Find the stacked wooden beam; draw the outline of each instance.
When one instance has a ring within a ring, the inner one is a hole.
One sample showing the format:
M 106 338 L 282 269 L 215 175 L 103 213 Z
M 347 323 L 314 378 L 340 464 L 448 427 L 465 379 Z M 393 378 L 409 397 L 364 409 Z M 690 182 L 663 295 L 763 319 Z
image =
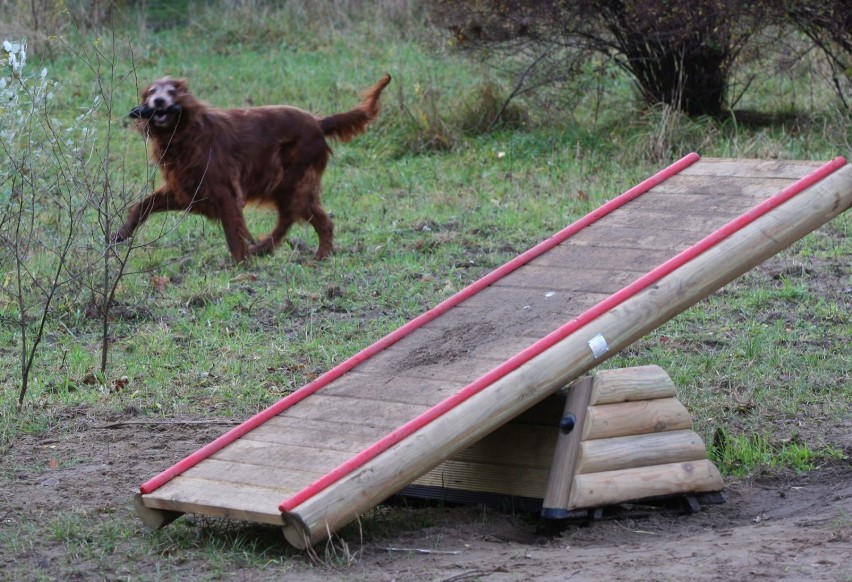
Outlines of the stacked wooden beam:
M 692 429 L 692 417 L 677 397 L 675 386 L 666 372 L 657 365 L 601 371 L 578 380 L 560 394 L 548 399 L 434 469 L 405 490 L 404 494 L 455 500 L 476 500 L 478 495 L 511 497 L 517 500 L 539 500 L 543 517 L 553 519 L 569 518 L 578 510 L 647 499 L 720 491 L 724 485 L 719 470 L 708 460 L 704 442 Z

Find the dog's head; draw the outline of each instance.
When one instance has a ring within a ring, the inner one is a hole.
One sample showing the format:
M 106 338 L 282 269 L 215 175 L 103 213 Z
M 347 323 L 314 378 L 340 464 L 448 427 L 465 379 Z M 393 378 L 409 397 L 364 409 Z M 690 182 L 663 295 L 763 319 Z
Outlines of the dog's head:
M 181 118 L 181 114 L 187 106 L 194 102 L 185 80 L 166 77 L 149 84 L 141 93 L 141 104 L 130 111 L 129 116 L 141 120 L 147 120 L 146 123 L 157 128 L 170 128 L 175 126 Z

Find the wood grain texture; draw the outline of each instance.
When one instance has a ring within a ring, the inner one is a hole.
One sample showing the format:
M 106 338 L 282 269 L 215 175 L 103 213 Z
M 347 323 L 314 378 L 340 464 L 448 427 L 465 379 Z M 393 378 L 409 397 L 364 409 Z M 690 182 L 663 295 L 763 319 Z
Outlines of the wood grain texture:
M 685 429 L 692 428 L 692 418 L 685 406 L 675 398 L 663 398 L 657 399 L 590 406 L 587 412 L 586 422 L 582 429 L 583 441 L 589 440 Z
M 585 441 L 581 443 L 576 470 L 576 474 L 583 474 L 705 459 L 707 455 L 704 443 L 698 434 L 690 430 L 676 430 L 674 431 Z
M 418 485 L 426 485 L 450 489 L 503 494 L 503 495 L 536 498 L 540 499 L 544 496 L 548 481 L 549 468 L 536 468 L 513 465 L 497 465 L 460 461 L 455 458 L 445 462 L 414 482 Z
M 812 172 L 822 166 L 824 162 L 812 161 L 784 160 L 745 160 L 722 158 L 702 158 L 700 162 L 683 170 L 679 175 L 684 176 L 711 176 L 764 179 L 769 178 L 781 178 L 798 179 Z
M 657 365 L 650 365 L 598 371 L 594 376 L 590 400 L 590 405 L 617 403 L 628 401 L 648 400 L 660 398 L 670 398 L 678 396 L 675 385 L 666 371 Z
M 723 489 L 724 484 L 718 469 L 708 460 L 693 461 L 586 474 L 579 474 L 575 476 L 570 500 L 568 505 L 570 510 L 591 507 L 601 507 L 629 501 L 634 501 L 647 498 L 677 494 L 719 491 Z
M 586 376 L 575 381 L 569 388 L 563 416 L 570 414 L 574 416 L 575 422 L 574 428 L 569 432 L 559 432 L 551 464 L 551 468 L 546 492 L 543 499 L 542 516 L 557 517 L 562 510 L 566 511 L 577 460 L 590 397 L 593 383 L 592 377 Z
M 181 475 L 168 482 L 152 493 L 140 496 L 146 507 L 156 509 L 200 513 L 217 517 L 222 517 L 280 525 L 283 521 L 277 507 L 281 500 L 281 491 L 277 489 L 258 487 L 247 483 L 235 484 L 193 478 Z

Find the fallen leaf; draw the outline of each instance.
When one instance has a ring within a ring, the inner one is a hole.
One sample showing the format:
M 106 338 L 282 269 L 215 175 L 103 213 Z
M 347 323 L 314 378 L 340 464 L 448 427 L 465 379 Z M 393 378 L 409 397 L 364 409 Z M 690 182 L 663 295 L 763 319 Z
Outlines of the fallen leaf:
M 118 392 L 125 388 L 129 383 L 129 378 L 126 376 L 122 376 L 119 378 L 114 380 L 112 388 L 112 392 Z
M 156 293 L 160 293 L 164 292 L 170 283 L 170 279 L 166 276 L 152 275 L 151 278 L 151 282 L 153 286 Z

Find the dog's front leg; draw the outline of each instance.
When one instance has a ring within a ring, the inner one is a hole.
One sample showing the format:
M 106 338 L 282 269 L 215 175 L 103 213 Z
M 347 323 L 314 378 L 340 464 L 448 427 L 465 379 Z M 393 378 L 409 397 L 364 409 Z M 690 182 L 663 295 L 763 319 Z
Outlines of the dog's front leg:
M 186 210 L 186 206 L 178 203 L 177 199 L 172 191 L 168 187 L 164 185 L 153 193 L 131 207 L 131 209 L 125 222 L 112 237 L 111 242 L 116 243 L 121 242 L 131 237 L 136 228 L 141 224 L 147 220 L 152 213 L 170 210 Z
M 244 262 L 247 258 L 249 253 L 249 244 L 251 241 L 251 236 L 246 225 L 241 207 L 231 199 L 221 208 L 220 216 L 228 247 L 234 261 L 237 264 Z

